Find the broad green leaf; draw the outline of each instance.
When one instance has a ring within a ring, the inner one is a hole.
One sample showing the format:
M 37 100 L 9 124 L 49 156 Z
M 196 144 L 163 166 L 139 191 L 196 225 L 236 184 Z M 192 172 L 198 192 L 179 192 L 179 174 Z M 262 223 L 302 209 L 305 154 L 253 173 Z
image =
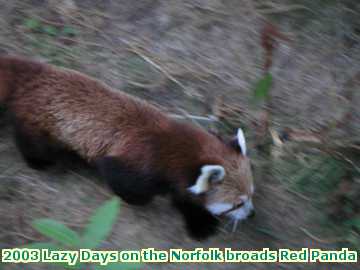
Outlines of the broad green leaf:
M 56 36 L 57 34 L 57 30 L 54 26 L 48 25 L 47 25 L 43 27 L 43 31 L 47 34 L 52 36 Z
M 25 20 L 25 26 L 29 29 L 31 30 L 35 30 L 39 29 L 41 24 L 39 20 L 31 18 Z
M 262 101 L 266 100 L 269 94 L 269 91 L 272 84 L 272 75 L 269 73 L 268 72 L 265 76 L 256 83 L 254 91 L 254 95 L 255 101 Z
M 82 240 L 82 248 L 93 248 L 97 247 L 100 243 L 104 241 L 110 233 L 113 226 L 116 220 L 119 210 L 120 206 L 120 202 L 118 198 L 114 196 L 114 198 L 106 202 L 96 210 L 94 214 L 90 218 L 90 220 L 88 224 L 85 228 Z
M 97 264 L 98 265 L 94 265 L 94 269 L 97 270 L 134 270 L 139 269 L 144 266 L 143 264 L 139 263 L 109 263 L 108 265 L 104 265 L 104 266 Z
M 75 247 L 79 245 L 80 241 L 80 239 L 76 232 L 72 230 L 63 224 L 52 219 L 48 219 L 44 218 L 46 219 L 38 219 L 33 222 L 33 227 L 38 231 L 44 235 L 52 239 L 57 241 L 62 244 L 69 247 Z

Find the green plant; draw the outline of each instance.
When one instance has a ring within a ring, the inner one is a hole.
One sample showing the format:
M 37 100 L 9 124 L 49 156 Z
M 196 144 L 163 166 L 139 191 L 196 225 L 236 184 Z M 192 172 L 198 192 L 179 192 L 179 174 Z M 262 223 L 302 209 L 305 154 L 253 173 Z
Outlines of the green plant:
M 40 29 L 41 25 L 40 21 L 36 19 L 32 18 L 29 18 L 24 21 L 24 23 L 25 27 L 30 30 L 35 31 Z
M 65 25 L 66 26 L 60 27 L 54 26 L 49 24 L 43 23 L 38 19 L 32 18 L 28 18 L 24 20 L 23 25 L 24 23 L 25 28 L 33 32 L 36 32 L 49 35 L 54 37 L 59 35 L 66 36 L 73 36 L 77 34 L 76 30 L 73 27 Z
M 57 27 L 56 29 L 54 26 L 48 25 L 44 25 L 42 29 L 44 33 L 45 33 L 51 36 L 56 36 L 58 33 Z
M 73 36 L 77 34 L 76 30 L 72 27 L 68 26 L 64 26 L 64 28 L 62 30 L 62 34 L 66 36 Z
M 360 222 L 359 211 L 357 210 L 359 189 L 355 180 L 359 177 L 359 173 L 353 165 L 347 160 L 326 153 L 318 152 L 311 154 L 307 153 L 306 155 L 297 153 L 298 158 L 288 157 L 277 161 L 274 172 L 277 176 L 289 189 L 297 194 L 301 194 L 308 198 L 314 198 L 312 204 L 320 209 L 325 209 L 322 213 L 316 217 L 331 231 L 337 231 L 339 238 L 339 244 L 345 244 L 360 251 Z
M 27 31 L 26 37 L 30 47 L 31 47 L 31 53 L 38 54 L 49 60 L 49 63 L 60 66 L 67 67 L 73 67 L 76 65 L 76 61 L 74 61 L 79 53 L 79 46 L 71 39 L 78 34 L 76 30 L 73 26 L 67 25 L 62 26 L 50 24 L 45 22 L 41 19 L 31 17 L 23 19 L 22 25 Z
M 345 223 L 347 230 L 346 241 L 350 243 L 352 246 L 358 250 L 360 250 L 360 233 L 359 235 L 360 229 L 360 218 L 355 218 L 350 220 Z
M 269 96 L 269 92 L 272 85 L 272 75 L 269 73 L 266 74 L 266 75 L 256 82 L 254 89 L 254 102 L 266 102 Z
M 83 233 L 79 234 L 63 224 L 55 220 L 47 218 L 37 219 L 33 221 L 32 226 L 39 232 L 53 241 L 51 242 L 43 242 L 33 243 L 22 247 L 25 248 L 38 249 L 61 250 L 92 249 L 97 248 L 109 235 L 116 220 L 120 207 L 120 200 L 116 197 L 108 201 L 98 208 L 90 218 L 88 223 L 85 227 Z M 92 265 L 92 269 L 102 269 L 106 270 L 117 269 L 117 270 L 132 269 L 138 268 L 139 264 L 111 263 L 103 266 L 99 265 Z M 57 264 L 67 269 L 80 269 L 83 265 L 78 262 L 73 266 L 65 264 Z

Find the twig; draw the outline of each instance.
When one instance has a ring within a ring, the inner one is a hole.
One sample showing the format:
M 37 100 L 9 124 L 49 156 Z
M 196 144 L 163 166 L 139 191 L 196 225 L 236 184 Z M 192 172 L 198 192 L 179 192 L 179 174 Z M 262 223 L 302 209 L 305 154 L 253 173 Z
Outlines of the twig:
M 300 193 L 295 191 L 290 188 L 287 187 L 285 188 L 286 190 L 287 191 L 307 201 L 312 202 L 313 200 Z
M 130 85 L 140 88 L 149 89 L 153 89 L 159 87 L 164 83 L 160 80 L 161 81 L 156 83 L 150 84 L 146 84 L 133 81 L 129 80 L 127 80 L 127 83 Z
M 343 154 L 338 151 L 335 151 L 336 156 L 337 155 L 352 166 L 356 171 L 360 173 L 360 168 L 350 159 Z
M 9 232 L 5 233 L 1 235 L 0 234 L 0 239 L 3 238 L 10 236 L 15 236 L 23 238 L 27 240 L 34 241 L 40 241 L 40 239 L 31 237 L 32 236 L 28 236 L 22 233 L 16 232 Z
M 349 148 L 352 148 L 356 150 L 360 151 L 360 145 L 352 144 L 351 145 L 350 143 Z
M 328 240 L 324 240 L 319 238 L 315 236 L 306 229 L 302 227 L 300 227 L 300 230 L 304 232 L 307 236 L 316 241 L 320 243 L 327 244 L 331 244 L 344 240 L 341 238 L 335 238 Z
M 84 45 L 97 47 L 109 50 L 113 50 L 112 48 L 104 46 L 105 45 L 93 42 L 86 41 L 73 38 L 65 37 L 61 37 L 61 40 L 68 41 L 80 44 L 84 44 Z
M 179 108 L 176 108 L 184 115 L 184 119 L 188 119 L 196 125 L 200 127 L 202 127 L 196 119 L 191 116 L 188 112 L 183 109 Z
M 104 12 L 102 12 L 98 10 L 94 10 L 88 13 L 91 15 L 94 15 L 102 17 L 106 19 L 110 19 L 113 20 L 114 18 L 114 17 Z
M 187 87 L 170 74 L 169 72 L 162 67 L 156 63 L 143 53 L 137 48 L 133 45 L 132 44 L 128 44 L 130 48 L 129 51 L 137 55 L 145 61 L 156 69 L 163 73 L 169 80 L 173 82 L 179 86 L 189 94 L 191 95 Z
M 43 17 L 36 15 L 31 15 L 33 16 L 37 19 L 44 23 L 55 26 L 61 27 L 65 26 L 65 23 L 57 22 L 50 21 L 46 19 L 43 18 Z
M 267 8 L 261 9 L 257 8 L 257 11 L 261 14 L 266 15 L 270 14 L 279 13 L 288 12 L 301 9 L 306 10 L 312 12 L 313 12 L 312 10 L 304 6 L 300 5 L 291 5 L 289 6 L 279 6 L 275 8 Z
M 129 47 L 128 51 L 132 52 L 140 57 L 149 64 L 162 73 L 171 81 L 181 87 L 189 96 L 194 96 L 191 92 L 184 84 L 179 81 L 166 70 L 143 53 L 137 48 L 132 44 L 125 42 L 124 43 Z M 104 39 L 110 43 L 114 43 L 110 37 L 103 33 L 103 31 L 96 27 L 90 24 L 86 24 L 81 21 L 73 16 L 70 16 L 68 13 L 66 16 L 70 17 L 73 20 L 84 27 L 94 30 L 100 34 Z M 84 18 L 85 19 L 83 15 L 78 12 L 78 15 Z M 112 50 L 116 53 L 118 53 L 117 49 Z M 118 48 L 115 45 L 114 48 Z
M 204 116 L 199 116 L 188 114 L 185 116 L 183 115 L 173 114 L 168 115 L 173 118 L 182 119 L 192 119 L 202 121 L 214 123 L 219 121 L 217 117 L 215 116 L 206 117 Z
M 209 12 L 223 16 L 229 16 L 229 14 L 227 12 L 215 9 L 208 6 L 206 6 L 198 4 L 192 3 L 194 4 L 185 4 L 185 6 L 186 6 L 193 9 L 198 9 L 207 12 Z

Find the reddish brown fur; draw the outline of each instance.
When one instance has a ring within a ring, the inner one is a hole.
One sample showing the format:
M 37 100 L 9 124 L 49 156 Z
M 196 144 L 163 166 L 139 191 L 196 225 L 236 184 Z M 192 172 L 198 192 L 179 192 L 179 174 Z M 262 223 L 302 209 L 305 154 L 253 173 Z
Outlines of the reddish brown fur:
M 127 94 L 114 90 L 102 83 L 83 74 L 68 69 L 56 68 L 52 66 L 18 58 L 8 57 L 0 57 L 0 101 L 6 101 L 7 106 L 28 132 L 35 136 L 46 135 L 65 147 L 74 150 L 87 160 L 91 161 L 104 155 L 117 156 L 125 156 L 128 162 L 140 166 L 155 167 L 164 172 L 180 184 L 186 179 L 195 179 L 198 167 L 204 164 L 223 164 L 222 157 L 228 156 L 233 149 L 227 147 L 216 137 L 199 128 L 175 121 L 153 106 Z
M 16 142 L 25 159 L 32 168 L 45 168 L 64 150 L 74 151 L 89 162 L 95 165 L 101 175 L 116 194 L 129 203 L 144 204 L 150 201 L 155 195 L 170 192 L 174 206 L 181 212 L 185 219 L 188 230 L 194 237 L 203 238 L 214 232 L 218 221 L 208 209 L 212 205 L 226 204 L 231 206 L 238 205 L 246 197 L 250 202 L 253 191 L 253 182 L 249 159 L 241 153 L 241 149 L 225 143 L 215 136 L 195 126 L 174 120 L 153 106 L 139 99 L 113 89 L 98 81 L 78 72 L 14 57 L 0 57 L 0 105 L 5 105 L 10 113 L 14 116 Z M 220 185 L 204 196 L 195 195 L 187 189 L 204 175 L 202 171 L 205 165 L 216 165 L 223 168 L 225 173 Z M 237 211 L 235 218 L 244 215 Z

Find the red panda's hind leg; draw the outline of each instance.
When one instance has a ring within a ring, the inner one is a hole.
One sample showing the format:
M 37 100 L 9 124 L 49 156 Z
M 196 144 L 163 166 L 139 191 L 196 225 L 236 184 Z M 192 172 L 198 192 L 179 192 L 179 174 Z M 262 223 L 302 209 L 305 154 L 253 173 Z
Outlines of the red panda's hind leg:
M 15 125 L 15 141 L 17 146 L 23 157 L 26 162 L 31 168 L 39 170 L 43 170 L 56 163 L 55 157 L 56 153 L 54 146 L 49 142 L 49 139 L 44 136 L 35 136 L 30 133 L 25 131 L 20 125 Z

